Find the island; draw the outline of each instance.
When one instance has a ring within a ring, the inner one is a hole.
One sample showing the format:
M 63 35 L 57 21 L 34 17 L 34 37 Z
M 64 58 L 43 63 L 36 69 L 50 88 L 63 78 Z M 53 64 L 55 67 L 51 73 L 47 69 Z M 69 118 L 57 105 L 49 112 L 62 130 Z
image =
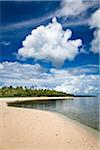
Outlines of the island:
M 58 91 L 51 89 L 37 89 L 33 87 L 30 87 L 30 88 L 19 86 L 21 87 L 14 87 L 10 86 L 8 87 L 4 87 L 0 88 L 0 95 L 1 99 L 3 97 L 42 97 L 40 96 L 47 97 L 68 97 L 66 96 L 71 97 L 72 97 L 75 95 L 67 93 Z

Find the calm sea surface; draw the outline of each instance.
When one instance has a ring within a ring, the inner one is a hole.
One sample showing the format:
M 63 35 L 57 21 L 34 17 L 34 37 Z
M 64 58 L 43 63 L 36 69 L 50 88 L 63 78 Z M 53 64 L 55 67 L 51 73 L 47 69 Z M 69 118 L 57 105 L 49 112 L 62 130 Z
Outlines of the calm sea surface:
M 99 98 L 95 97 L 91 97 L 87 98 L 86 97 L 82 97 L 80 98 L 76 98 L 73 100 L 61 100 L 41 101 L 37 101 L 33 102 L 35 101 L 22 102 L 18 104 L 14 104 L 14 106 L 20 107 L 31 108 L 35 109 L 46 110 L 51 111 L 58 112 L 72 119 L 84 124 L 97 130 L 99 130 L 99 102 L 100 102 Z

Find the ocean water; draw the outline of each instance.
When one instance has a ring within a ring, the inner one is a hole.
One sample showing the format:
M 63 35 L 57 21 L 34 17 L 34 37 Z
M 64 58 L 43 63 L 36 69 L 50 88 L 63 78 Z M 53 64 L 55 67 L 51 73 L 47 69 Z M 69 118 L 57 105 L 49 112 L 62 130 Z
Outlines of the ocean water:
M 29 101 L 17 103 L 14 103 L 13 106 L 21 107 L 30 108 L 36 109 L 43 110 L 51 111 L 60 113 L 70 118 L 79 122 L 88 126 L 97 130 L 99 130 L 99 103 L 100 101 L 98 97 L 81 97 L 79 98 L 75 98 L 72 100 L 55 100 L 43 101 L 45 100 L 39 101 L 30 101 L 29 103 Z

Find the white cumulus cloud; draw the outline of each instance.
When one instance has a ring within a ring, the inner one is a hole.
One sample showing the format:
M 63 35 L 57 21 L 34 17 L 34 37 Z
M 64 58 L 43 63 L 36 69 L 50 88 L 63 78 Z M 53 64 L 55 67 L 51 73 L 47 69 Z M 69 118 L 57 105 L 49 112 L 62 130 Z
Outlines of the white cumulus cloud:
M 28 58 L 43 59 L 52 62 L 53 66 L 58 66 L 63 65 L 63 64 L 66 59 L 71 60 L 73 60 L 76 55 L 77 55 L 79 51 L 79 47 L 82 46 L 82 40 L 80 39 L 70 40 L 72 33 L 72 31 L 68 29 L 65 32 L 63 29 L 61 24 L 57 22 L 57 20 L 58 19 L 54 18 L 52 19 L 52 23 L 50 23 L 46 26 L 40 25 L 42 26 L 37 27 L 37 28 L 32 30 L 31 34 L 26 37 L 24 41 L 22 41 L 22 49 L 21 47 L 18 51 L 18 54 L 23 57 Z
M 91 51 L 95 53 L 100 53 L 100 9 L 99 9 L 95 11 L 91 18 L 90 22 L 89 23 L 91 27 L 92 28 L 96 28 L 96 30 L 94 32 L 94 38 L 91 43 Z
M 92 75 L 78 75 L 80 76 L 71 75 L 71 76 L 66 78 L 66 82 L 65 80 L 64 83 L 58 86 L 56 86 L 55 90 L 60 91 L 66 92 L 68 93 L 77 94 L 75 95 L 80 94 L 98 94 L 98 86 L 99 86 L 97 81 L 99 80 L 99 75 L 94 75 L 96 76 Z

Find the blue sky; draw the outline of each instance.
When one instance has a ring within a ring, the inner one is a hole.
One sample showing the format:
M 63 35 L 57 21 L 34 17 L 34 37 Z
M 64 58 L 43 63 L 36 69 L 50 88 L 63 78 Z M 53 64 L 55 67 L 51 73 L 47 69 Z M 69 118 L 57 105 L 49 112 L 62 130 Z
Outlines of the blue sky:
M 99 65 L 99 50 L 100 24 L 98 21 L 100 18 L 99 2 L 94 0 L 89 1 L 83 0 L 78 0 L 46 1 L 21 1 L 18 0 L 14 1 L 0 1 L 1 12 L 0 19 L 0 29 L 1 27 L 0 36 L 0 74 L 1 78 L 0 82 L 0 86 L 7 86 L 11 85 L 16 86 L 36 86 L 39 88 L 49 88 L 71 93 L 78 94 L 98 94 Z

